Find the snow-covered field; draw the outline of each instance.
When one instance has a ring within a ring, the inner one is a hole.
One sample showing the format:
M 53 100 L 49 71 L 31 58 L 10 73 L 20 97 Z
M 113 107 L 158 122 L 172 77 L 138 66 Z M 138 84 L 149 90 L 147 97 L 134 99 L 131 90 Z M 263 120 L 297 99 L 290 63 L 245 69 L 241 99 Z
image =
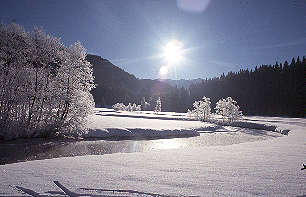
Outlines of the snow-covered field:
M 306 119 L 294 118 L 246 117 L 247 121 L 257 123 L 274 125 L 280 128 L 290 130 L 289 135 L 281 137 L 271 137 L 260 140 L 223 146 L 204 146 L 178 147 L 174 149 L 158 149 L 147 152 L 121 153 L 93 156 L 83 156 L 24 162 L 0 166 L 0 196 L 19 196 L 24 194 L 16 187 L 34 196 L 42 195 L 47 196 L 62 195 L 60 187 L 71 196 L 77 196 L 81 194 L 107 196 L 116 196 L 121 195 L 130 196 L 145 195 L 140 192 L 145 192 L 147 196 L 155 194 L 161 194 L 167 196 L 191 195 L 200 196 L 306 196 L 306 170 L 301 171 L 302 163 L 306 163 Z M 138 128 L 158 130 L 196 130 L 205 132 L 205 127 L 211 132 L 214 126 L 195 121 L 183 121 L 170 119 L 158 120 L 152 115 L 146 114 L 154 118 L 129 118 L 125 117 L 104 116 L 105 120 L 104 124 L 97 118 L 93 119 L 90 126 L 97 131 L 109 128 L 122 128 L 128 130 Z M 224 127 L 228 132 L 236 127 Z M 251 134 L 256 136 L 256 130 L 250 130 Z M 179 114 L 172 114 L 171 117 L 180 117 Z M 52 182 L 59 181 L 59 187 Z M 119 190 L 114 192 L 104 191 L 105 190 Z M 64 187 L 68 189 L 75 193 L 70 193 Z M 258 130 L 258 135 L 261 135 L 261 130 Z M 166 118 L 169 114 L 161 115 Z M 103 125 L 102 129 L 97 124 Z M 111 112 L 101 112 L 106 114 Z
M 228 132 L 237 130 L 237 127 L 252 129 L 256 128 L 257 129 L 273 131 L 282 130 L 282 128 L 277 128 L 266 123 L 260 123 L 252 121 L 248 121 L 244 120 L 244 122 L 232 123 L 233 126 L 219 122 L 219 124 L 190 120 L 186 115 L 186 113 L 162 112 L 156 114 L 152 111 L 130 112 L 123 111 L 117 112 L 111 109 L 101 108 L 96 108 L 94 115 L 90 117 L 88 125 L 89 133 L 84 136 L 87 137 L 141 137 L 145 138 L 152 137 L 174 137 L 197 136 L 202 132 Z

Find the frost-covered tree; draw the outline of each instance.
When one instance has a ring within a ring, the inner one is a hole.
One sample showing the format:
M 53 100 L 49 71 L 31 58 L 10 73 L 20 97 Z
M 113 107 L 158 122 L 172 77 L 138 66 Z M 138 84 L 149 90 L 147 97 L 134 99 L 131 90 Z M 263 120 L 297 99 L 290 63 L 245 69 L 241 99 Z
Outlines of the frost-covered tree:
M 132 112 L 133 110 L 132 104 L 130 102 L 126 107 L 126 111 L 128 111 Z
M 141 105 L 137 105 L 135 111 L 141 111 Z
M 150 110 L 150 104 L 147 102 L 146 101 L 144 96 L 141 101 L 141 108 L 143 111 Z
M 126 110 L 126 106 L 122 103 L 117 103 L 113 105 L 112 108 L 116 111 L 125 111 Z
M 192 118 L 196 118 L 198 120 L 205 121 L 209 119 L 211 114 L 211 106 L 210 108 L 211 103 L 210 98 L 208 98 L 204 96 L 201 101 L 195 101 L 193 104 L 193 110 L 188 110 L 187 115 Z
M 0 25 L 0 138 L 35 137 L 62 134 L 75 134 L 85 129 L 86 117 L 93 111 L 94 103 L 90 90 L 94 87 L 91 64 L 85 60 L 86 55 L 86 51 L 79 42 L 68 48 L 63 45 L 59 39 L 46 34 L 41 30 L 36 28 L 31 32 L 27 32 L 20 26 L 16 24 Z
M 222 115 L 224 119 L 226 119 L 230 122 L 232 122 L 241 118 L 242 117 L 242 113 L 243 112 L 239 111 L 239 107 L 237 104 L 237 102 L 230 97 L 225 98 L 227 99 L 220 99 L 216 104 L 215 111 L 216 109 L 216 114 Z
M 116 111 L 131 111 L 129 112 L 137 111 L 141 111 L 141 105 L 136 105 L 134 102 L 133 104 L 129 103 L 126 107 L 123 103 L 117 103 L 113 105 L 112 108 Z
M 154 111 L 156 113 L 162 112 L 161 111 L 161 100 L 159 96 L 156 102 L 156 105 Z
M 137 107 L 137 106 L 134 102 L 131 108 L 131 111 L 136 111 Z

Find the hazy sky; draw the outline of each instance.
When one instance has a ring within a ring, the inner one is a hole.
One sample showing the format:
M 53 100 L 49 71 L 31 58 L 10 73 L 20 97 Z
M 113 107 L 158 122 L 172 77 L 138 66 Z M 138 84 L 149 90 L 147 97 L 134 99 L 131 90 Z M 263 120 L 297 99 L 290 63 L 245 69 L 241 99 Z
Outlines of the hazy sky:
M 47 33 L 60 38 L 67 46 L 78 40 L 82 43 L 89 53 L 98 55 L 109 60 L 118 66 L 140 78 L 158 78 L 159 69 L 164 63 L 163 59 L 157 56 L 162 53 L 163 46 L 169 41 L 174 39 L 183 42 L 185 51 L 184 56 L 184 61 L 170 68 L 167 77 L 175 79 L 183 78 L 187 79 L 213 77 L 229 71 L 237 71 L 242 68 L 251 68 L 263 64 L 272 64 L 276 61 L 282 62 L 293 57 L 306 55 L 306 0 L 158 0 L 47 0 L 1 0 L 0 5 L 0 19 L 2 23 L 9 23 L 13 20 L 31 30 L 35 26 L 42 27 Z

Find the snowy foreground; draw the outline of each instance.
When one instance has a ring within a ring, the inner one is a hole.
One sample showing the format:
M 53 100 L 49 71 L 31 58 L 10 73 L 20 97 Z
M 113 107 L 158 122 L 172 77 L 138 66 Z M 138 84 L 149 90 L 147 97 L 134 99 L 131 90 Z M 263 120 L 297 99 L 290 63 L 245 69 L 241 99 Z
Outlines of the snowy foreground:
M 159 196 L 178 196 L 182 195 L 193 196 L 306 196 L 306 171 L 301 171 L 302 163 L 306 163 L 306 120 L 295 118 L 281 118 L 247 117 L 248 121 L 256 123 L 275 125 L 281 128 L 290 130 L 289 136 L 267 138 L 266 140 L 247 142 L 224 146 L 216 146 L 194 147 L 133 153 L 122 153 L 94 156 L 85 156 L 62 158 L 25 162 L 0 166 L 0 196 L 19 196 L 24 195 L 31 196 L 61 196 L 65 194 L 71 196 L 80 196 L 80 194 L 106 196 Z M 150 119 L 143 119 L 116 117 L 123 120 L 117 125 L 127 130 L 138 128 L 146 129 L 149 122 L 153 130 L 189 129 L 200 128 L 205 132 L 205 127 L 212 128 L 202 123 L 194 121 L 178 121 L 172 124 L 163 121 L 176 121 L 168 118 L 166 113 L 164 120 Z M 104 129 L 115 127 L 107 120 L 110 126 L 104 125 Z M 92 130 L 95 125 L 98 132 L 98 125 L 92 121 Z M 114 116 L 104 116 L 109 119 Z M 172 117 L 176 115 L 180 118 L 179 114 L 173 114 Z M 230 130 L 232 127 L 224 127 Z

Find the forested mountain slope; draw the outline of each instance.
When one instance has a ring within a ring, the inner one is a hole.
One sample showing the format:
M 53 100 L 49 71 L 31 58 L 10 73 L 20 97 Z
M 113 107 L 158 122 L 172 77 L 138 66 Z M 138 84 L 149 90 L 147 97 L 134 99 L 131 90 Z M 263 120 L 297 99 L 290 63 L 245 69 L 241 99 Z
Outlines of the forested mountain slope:
M 286 61 L 283 63 L 276 63 L 273 65 L 262 65 L 251 70 L 245 69 L 238 72 L 229 72 L 218 77 L 202 80 L 202 82 L 190 83 L 189 88 L 172 86 L 168 84 L 172 81 L 165 81 L 146 79 L 139 79 L 116 66 L 107 60 L 95 55 L 87 55 L 88 61 L 92 63 L 94 71 L 95 82 L 98 86 L 93 90 L 93 94 L 95 101 L 98 106 L 108 106 L 120 102 L 127 104 L 130 102 L 139 104 L 143 96 L 151 105 L 152 108 L 155 104 L 157 97 L 161 96 L 162 107 L 162 111 L 186 112 L 188 108 L 191 109 L 194 101 L 199 100 L 204 96 L 211 98 L 213 109 L 215 103 L 222 98 L 231 97 L 238 102 L 244 114 L 249 115 L 286 116 L 299 117 L 305 117 L 305 107 L 306 95 L 305 78 L 306 58 L 292 58 L 290 64 Z
M 112 105 L 118 102 L 129 103 L 140 103 L 142 97 L 145 97 L 153 103 L 155 102 L 156 97 L 164 95 L 171 91 L 173 88 L 169 84 L 162 82 L 158 80 L 144 79 L 138 79 L 133 75 L 116 66 L 106 59 L 101 58 L 100 56 L 92 55 L 87 55 L 87 59 L 93 66 L 93 74 L 95 77 L 95 82 L 97 86 L 92 92 L 96 105 L 101 106 L 107 106 Z

